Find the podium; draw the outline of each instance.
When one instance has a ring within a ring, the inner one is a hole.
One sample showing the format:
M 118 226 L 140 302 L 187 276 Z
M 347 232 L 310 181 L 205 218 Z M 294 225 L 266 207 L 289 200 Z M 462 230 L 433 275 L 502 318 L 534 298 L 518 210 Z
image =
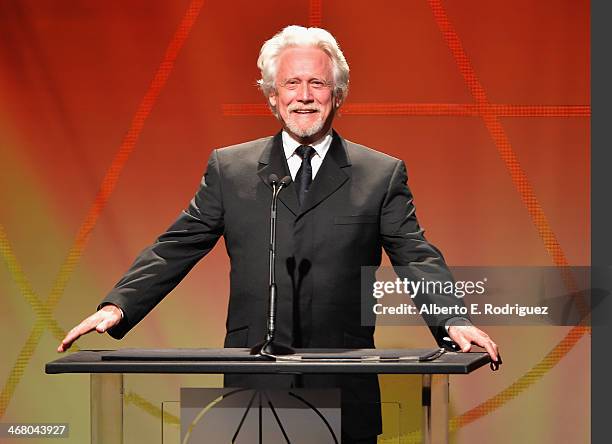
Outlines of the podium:
M 421 349 L 354 349 L 348 350 L 312 349 L 296 350 L 296 356 L 286 360 L 272 361 L 264 357 L 251 356 L 248 349 L 126 349 L 118 351 L 106 350 L 91 350 L 74 353 L 48 363 L 45 368 L 46 374 L 81 373 L 90 373 L 91 444 L 123 444 L 123 392 L 124 374 L 161 374 L 165 373 L 194 374 L 223 374 L 227 373 L 270 374 L 422 374 L 421 394 L 423 411 L 422 442 L 426 444 L 448 443 L 448 430 L 449 374 L 467 374 L 491 362 L 488 354 L 479 352 L 463 353 L 447 352 L 432 360 L 420 362 L 418 358 L 428 351 Z M 333 360 L 330 355 L 339 357 Z

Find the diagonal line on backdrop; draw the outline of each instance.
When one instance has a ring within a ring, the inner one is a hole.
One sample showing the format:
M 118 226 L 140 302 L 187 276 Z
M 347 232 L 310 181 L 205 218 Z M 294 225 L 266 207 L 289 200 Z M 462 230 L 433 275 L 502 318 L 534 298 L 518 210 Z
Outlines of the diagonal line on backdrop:
M 574 346 L 584 334 L 581 330 L 586 327 L 577 326 L 572 328 L 568 334 L 537 364 L 533 367 L 524 375 L 508 387 L 484 402 L 462 414 L 456 416 L 449 420 L 449 432 L 453 433 L 462 427 L 483 417 L 500 407 L 510 400 L 515 398 L 540 379 L 566 355 Z M 406 433 L 400 437 L 400 442 L 407 444 L 414 444 L 422 442 L 422 434 L 420 429 Z
M 481 115 L 498 151 L 510 174 L 513 183 L 531 217 L 534 224 L 554 264 L 558 266 L 567 266 L 568 262 L 566 257 L 535 194 L 534 190 L 515 153 L 497 115 L 493 111 L 490 107 L 485 89 L 480 82 L 455 30 L 449 20 L 440 0 L 428 0 L 436 22 L 472 95 L 476 101 L 478 106 L 482 107 Z
M 0 395 L 0 412 L 4 412 L 13 395 L 15 388 L 22 377 L 29 361 L 33 350 L 45 329 L 49 329 L 55 338 L 59 341 L 65 336 L 65 332 L 53 318 L 46 304 L 40 300 L 27 279 L 10 246 L 4 227 L 0 224 L 0 255 L 5 262 L 10 273 L 18 287 L 21 293 L 33 308 L 40 323 L 35 324 L 19 354 L 16 361 L 11 370 L 4 387 Z M 74 350 L 79 350 L 76 346 Z
M 61 328 L 53 317 L 46 304 L 42 302 L 36 293 L 33 289 L 15 256 L 12 250 L 4 228 L 0 223 L 0 255 L 6 264 L 9 271 L 20 291 L 28 303 L 32 306 L 37 317 L 44 323 L 43 325 L 52 332 L 54 336 L 60 340 L 65 336 L 65 332 Z
M 513 182 L 537 229 L 554 264 L 560 268 L 566 284 L 572 289 L 575 285 L 567 268 L 569 264 L 530 183 L 515 154 L 498 116 L 490 112 L 483 112 L 482 117 L 511 176 Z M 567 354 L 584 334 L 591 331 L 589 326 L 574 326 L 563 339 L 535 366 L 511 385 L 493 397 L 453 420 L 450 425 L 457 428 L 474 421 L 490 413 L 518 395 L 541 378 Z M 440 0 L 428 0 L 436 22 L 445 40 L 472 95 L 478 104 L 487 105 L 488 101 L 485 89 L 479 81 L 463 47 L 456 31 L 450 22 Z
M 449 424 L 450 432 L 458 429 L 482 417 L 500 407 L 508 401 L 515 398 L 529 387 L 537 382 L 567 354 L 585 334 L 587 327 L 579 325 L 571 328 L 569 332 L 542 360 L 509 386 L 486 401 L 456 417 L 452 418 Z
M 167 49 L 163 59 L 133 119 L 130 127 L 102 182 L 99 190 L 78 233 L 71 249 L 59 272 L 51 293 L 49 303 L 54 306 L 63 293 L 64 289 L 76 266 L 89 239 L 90 235 L 118 180 L 119 176 L 133 149 L 149 115 L 174 66 L 175 61 L 196 19 L 203 4 L 203 0 L 192 0 L 190 5 Z
M 591 110 L 589 105 L 528 105 L 494 104 L 487 103 L 479 104 L 469 103 L 465 104 L 447 103 L 345 103 L 341 109 L 341 115 L 394 116 L 446 116 L 469 117 L 480 117 L 484 114 L 491 114 L 501 117 L 590 117 Z M 269 107 L 265 104 L 254 103 L 250 104 L 222 104 L 222 114 L 226 116 L 268 116 L 272 115 Z
M 145 95 L 138 108 L 128 131 L 103 180 L 99 190 L 79 230 L 72 246 L 66 258 L 61 267 L 53 286 L 49 297 L 44 304 L 43 316 L 38 316 L 28 339 L 20 352 L 11 374 L 23 375 L 23 370 L 29 361 L 44 331 L 46 320 L 56 306 L 64 292 L 65 288 L 81 257 L 98 219 L 115 187 L 121 172 L 134 148 L 146 121 L 161 91 L 165 85 L 174 66 L 175 61 L 198 16 L 205 0 L 192 0 L 168 46 L 163 58 Z M 22 377 L 12 379 L 9 375 L 0 397 L 0 419 L 4 415 L 16 387 Z M 21 368 L 21 372 L 16 372 L 15 368 Z
M 485 89 L 479 80 L 471 63 L 464 49 L 456 31 L 450 22 L 440 0 L 428 0 L 436 22 L 448 46 L 470 92 L 481 110 L 480 114 L 510 175 L 513 184 L 528 212 L 543 243 L 555 266 L 560 267 L 561 275 L 570 292 L 577 292 L 577 287 L 572 276 L 567 268 L 569 264 L 546 215 L 538 200 L 534 190 L 514 151 L 507 135 L 495 110 L 491 109 Z M 588 308 L 583 300 L 579 298 L 576 303 L 582 315 L 586 316 Z

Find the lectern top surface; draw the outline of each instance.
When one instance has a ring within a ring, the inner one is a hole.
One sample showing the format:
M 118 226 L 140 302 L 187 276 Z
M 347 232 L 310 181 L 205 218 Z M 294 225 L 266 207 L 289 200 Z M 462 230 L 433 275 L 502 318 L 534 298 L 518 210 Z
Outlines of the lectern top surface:
M 488 353 L 481 352 L 462 353 L 446 352 L 432 361 L 419 362 L 418 357 L 429 353 L 434 349 L 360 349 L 356 350 L 324 349 L 297 350 L 292 360 L 274 361 L 263 357 L 251 356 L 248 349 L 124 349 L 122 350 L 89 350 L 73 353 L 46 364 L 46 373 L 224 373 L 247 373 L 270 374 L 284 373 L 299 374 L 362 373 L 387 374 L 466 374 L 489 363 Z M 338 357 L 349 357 L 344 361 Z

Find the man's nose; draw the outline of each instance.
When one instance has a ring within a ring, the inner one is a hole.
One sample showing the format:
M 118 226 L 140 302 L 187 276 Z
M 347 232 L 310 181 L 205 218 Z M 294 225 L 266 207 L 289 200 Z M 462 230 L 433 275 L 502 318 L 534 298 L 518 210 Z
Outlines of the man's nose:
M 301 102 L 311 102 L 314 100 L 310 84 L 307 82 L 303 82 L 299 87 L 298 91 L 297 100 Z

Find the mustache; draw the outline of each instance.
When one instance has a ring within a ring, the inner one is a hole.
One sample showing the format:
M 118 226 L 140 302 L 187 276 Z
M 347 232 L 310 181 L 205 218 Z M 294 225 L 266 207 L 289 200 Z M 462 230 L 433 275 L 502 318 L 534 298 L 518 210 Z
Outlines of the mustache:
M 305 106 L 300 104 L 292 104 L 287 107 L 287 111 L 289 112 L 298 111 L 313 111 L 320 112 L 321 108 L 317 105 L 309 105 Z

